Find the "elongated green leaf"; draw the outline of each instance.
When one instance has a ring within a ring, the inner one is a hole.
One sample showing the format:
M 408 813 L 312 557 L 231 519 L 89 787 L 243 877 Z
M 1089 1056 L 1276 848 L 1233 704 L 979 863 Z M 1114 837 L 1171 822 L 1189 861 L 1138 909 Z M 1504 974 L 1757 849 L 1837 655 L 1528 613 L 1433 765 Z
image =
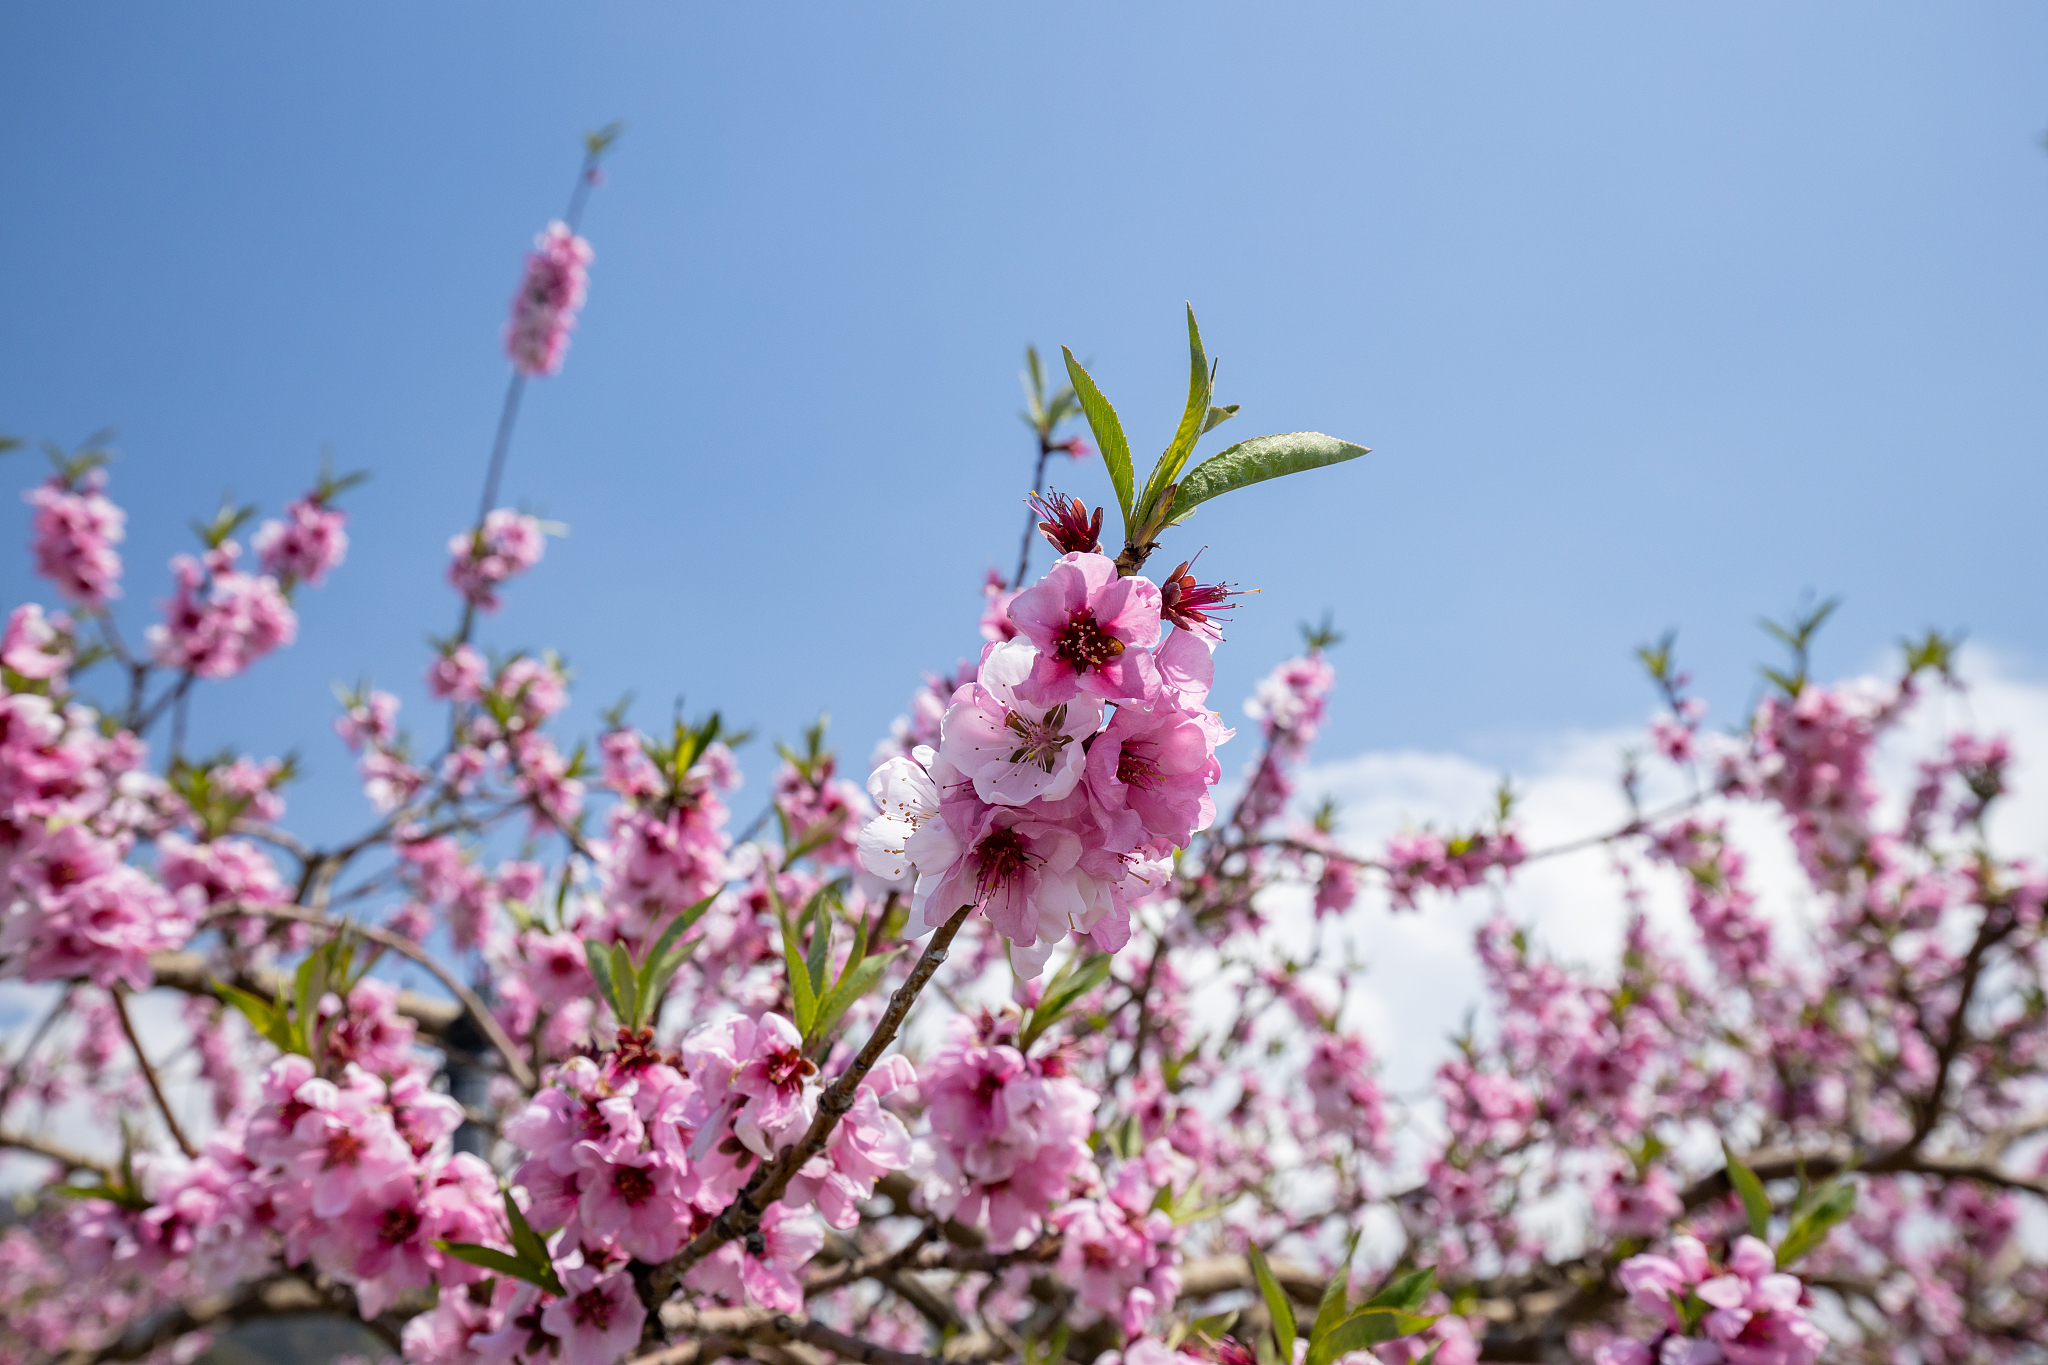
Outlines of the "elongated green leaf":
M 1273 1326 L 1274 1340 L 1282 1361 L 1292 1361 L 1293 1343 L 1297 1335 L 1297 1327 L 1292 1308 L 1286 1294 L 1273 1275 L 1263 1253 L 1254 1245 L 1248 1248 L 1248 1256 Z
M 1856 1202 L 1856 1187 L 1844 1180 L 1838 1179 L 1816 1192 L 1816 1196 L 1803 1203 L 1801 1211 L 1795 1211 L 1793 1222 L 1777 1252 L 1777 1264 L 1780 1269 L 1787 1268 L 1825 1240 L 1830 1230 L 1853 1214 Z
M 1321 1341 L 1311 1346 L 1306 1356 L 1305 1365 L 1327 1365 L 1343 1356 L 1373 1345 L 1412 1335 L 1429 1327 L 1437 1318 L 1377 1308 L 1366 1308 L 1334 1327 Z
M 282 1004 L 273 1004 L 252 993 L 216 979 L 212 985 L 222 999 L 243 1013 L 258 1033 L 285 1052 L 296 1052 L 290 1023 Z
M 585 941 L 585 948 L 587 965 L 601 996 L 616 1018 L 623 1020 L 623 1010 L 612 974 L 610 954 L 606 946 L 594 941 Z
M 1112 965 L 1111 955 L 1098 953 L 1090 957 L 1075 971 L 1072 959 L 1048 988 L 1019 1038 L 1019 1048 L 1027 1048 L 1076 1001 L 1098 987 L 1108 975 Z
M 1752 1234 L 1761 1239 L 1767 1237 L 1771 1213 L 1771 1202 L 1757 1176 L 1735 1154 L 1724 1141 L 1723 1147 L 1728 1177 L 1745 1209 Z
M 1355 1231 L 1349 1240 L 1344 1260 L 1326 1287 L 1310 1332 L 1311 1347 L 1351 1313 L 1348 1299 L 1350 1268 L 1360 1238 Z
M 325 993 L 325 954 L 317 950 L 312 952 L 299 964 L 294 977 L 295 1012 L 292 1028 L 297 1045 L 294 1050 L 313 1057 L 317 1033 L 315 1027 L 317 1003 Z M 319 1059 L 315 1057 L 316 1067 Z
M 638 976 L 628 951 L 622 943 L 613 943 L 610 948 L 610 963 L 611 979 L 619 1003 L 618 1021 L 623 1028 L 636 1029 L 640 1026 L 640 1002 L 638 988 Z
M 1127 538 L 1133 526 L 1133 470 L 1129 445 L 1116 412 L 1069 349 L 1063 346 L 1062 350 L 1073 387 L 1088 420 L 1117 496 Z
M 1174 520 L 1182 519 L 1200 504 L 1220 495 L 1257 482 L 1353 459 L 1368 453 L 1368 449 L 1320 433 L 1306 432 L 1257 437 L 1234 445 L 1198 465 L 1182 480 L 1172 508 Z
M 806 1036 L 824 1037 L 852 1005 L 868 993 L 882 976 L 889 962 L 901 950 L 892 950 L 851 963 L 838 982 L 819 1004 L 816 1017 Z
M 695 950 L 700 940 L 678 947 L 678 939 L 697 923 L 717 898 L 715 894 L 687 908 L 676 917 L 648 951 L 639 969 L 639 996 L 643 1009 L 652 1011 L 660 1000 L 674 974 Z
M 1426 1267 L 1394 1278 L 1366 1301 L 1361 1308 L 1382 1308 L 1411 1313 L 1416 1312 L 1436 1286 L 1436 1273 L 1434 1267 Z
M 1182 419 L 1170 444 L 1159 458 L 1134 509 L 1142 522 L 1166 486 L 1177 478 L 1203 432 L 1210 410 L 1210 371 L 1191 304 L 1187 310 L 1191 362 L 1189 391 Z
M 811 938 L 805 958 L 805 964 L 813 997 L 822 997 L 825 992 L 825 985 L 829 964 L 832 922 L 829 914 L 818 914 L 811 928 Z
M 698 922 L 717 898 L 715 894 L 703 899 L 682 911 L 650 948 L 642 970 L 648 970 L 673 948 L 678 939 Z
M 552 1262 L 543 1240 L 531 1226 L 509 1188 L 503 1191 L 503 1203 L 510 1241 L 521 1259 L 529 1263 L 541 1266 L 551 1266 Z
M 795 927 L 785 920 L 783 926 L 783 943 L 795 1024 L 800 1034 L 808 1037 L 817 1014 L 817 995 L 812 985 L 809 969 L 798 951 Z
M 437 1241 L 436 1245 L 446 1253 L 468 1263 L 530 1283 L 559 1296 L 565 1292 L 551 1266 L 544 1271 L 500 1250 L 472 1243 Z

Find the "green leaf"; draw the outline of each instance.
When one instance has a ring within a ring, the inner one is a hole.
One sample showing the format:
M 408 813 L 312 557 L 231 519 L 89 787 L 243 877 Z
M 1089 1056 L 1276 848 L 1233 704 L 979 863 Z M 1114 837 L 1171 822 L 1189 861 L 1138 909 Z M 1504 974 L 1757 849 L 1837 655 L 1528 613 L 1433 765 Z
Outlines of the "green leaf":
M 465 1262 L 533 1284 L 559 1297 L 564 1291 L 551 1266 L 544 1271 L 500 1250 L 478 1244 L 443 1241 L 435 1242 L 441 1250 Z
M 289 1020 L 282 1006 L 266 1001 L 252 993 L 215 979 L 212 987 L 221 998 L 244 1014 L 258 1033 L 287 1053 L 296 1051 Z
M 795 927 L 786 920 L 783 924 L 783 944 L 795 1023 L 800 1034 L 808 1037 L 817 1016 L 817 995 L 812 985 L 808 967 L 798 952 Z
M 1248 1256 L 1273 1325 L 1274 1340 L 1282 1361 L 1291 1361 L 1297 1328 L 1292 1308 L 1286 1294 L 1272 1274 L 1264 1254 L 1254 1245 L 1248 1248 Z
M 294 980 L 295 1014 L 293 1024 L 293 1035 L 298 1045 L 294 1050 L 311 1056 L 315 1032 L 311 1024 L 316 1018 L 315 1008 L 324 991 L 324 961 L 321 953 L 317 951 L 308 954 L 295 971 Z
M 1854 1213 L 1856 1193 L 1854 1185 L 1839 1177 L 1818 1190 L 1794 1212 L 1792 1224 L 1777 1252 L 1777 1266 L 1786 1269 L 1825 1240 L 1830 1230 Z
M 638 990 L 638 977 L 629 952 L 622 943 L 613 943 L 609 949 L 611 977 L 621 1010 L 617 1015 L 619 1024 L 624 1028 L 637 1029 L 640 1025 L 640 1002 Z
M 602 998 L 612 1011 L 615 1018 L 623 1019 L 623 1012 L 611 969 L 611 958 L 606 946 L 594 941 L 585 941 L 585 948 L 587 965 Z
M 717 898 L 716 892 L 682 911 L 650 948 L 640 968 L 640 998 L 649 1008 L 662 995 L 674 973 L 695 950 L 696 942 L 677 948 L 677 940 L 700 920 Z
M 1771 1213 L 1771 1202 L 1760 1181 L 1724 1141 L 1723 1146 L 1729 1180 L 1745 1208 L 1752 1234 L 1761 1239 L 1767 1236 Z
M 1187 308 L 1190 355 L 1190 384 L 1183 417 L 1170 444 L 1160 457 L 1134 510 L 1141 523 L 1148 521 L 1158 499 L 1165 488 L 1177 478 L 1203 432 L 1210 411 L 1211 377 L 1195 317 L 1190 303 Z
M 1183 518 L 1198 505 L 1222 494 L 1261 481 L 1353 459 L 1368 453 L 1368 449 L 1317 432 L 1269 435 L 1244 441 L 1223 451 L 1199 465 L 1182 480 L 1172 509 L 1176 521 Z
M 1133 470 L 1129 446 L 1116 412 L 1069 349 L 1063 346 L 1062 351 L 1073 387 L 1088 420 L 1117 496 L 1127 538 L 1133 527 Z
M 1361 1306 L 1367 1309 L 1388 1309 L 1409 1313 L 1416 1312 L 1436 1287 L 1436 1272 L 1434 1267 L 1426 1267 L 1392 1279 Z
M 1348 1242 L 1344 1260 L 1326 1287 L 1310 1332 L 1311 1347 L 1347 1316 L 1350 1310 L 1348 1296 L 1350 1269 L 1360 1236 L 1355 1230 Z
M 538 1265 L 551 1266 L 551 1260 L 543 1240 L 531 1226 L 509 1188 L 502 1195 L 510 1241 L 522 1260 Z
M 1241 407 L 1238 403 L 1220 406 L 1210 406 L 1203 430 L 1204 434 L 1237 415 Z
M 866 957 L 856 962 L 852 960 L 838 982 L 819 1004 L 812 1026 L 806 1030 L 806 1036 L 824 1037 L 852 1005 L 868 993 L 882 976 L 888 964 L 901 949 L 892 949 L 887 952 Z
M 1108 975 L 1113 964 L 1111 955 L 1098 953 L 1091 956 L 1075 971 L 1075 959 L 1070 959 L 1050 984 L 1019 1037 L 1019 1050 L 1026 1050 L 1077 1000 L 1097 988 Z
M 811 937 L 805 957 L 805 965 L 814 998 L 823 996 L 829 963 L 832 917 L 824 907 L 824 890 L 812 897 L 803 918 L 811 922 Z
M 1380 1308 L 1366 1308 L 1336 1326 L 1321 1341 L 1310 1346 L 1304 1365 L 1327 1365 L 1343 1356 L 1370 1346 L 1412 1335 L 1425 1329 L 1438 1320 L 1436 1316 L 1424 1316 Z

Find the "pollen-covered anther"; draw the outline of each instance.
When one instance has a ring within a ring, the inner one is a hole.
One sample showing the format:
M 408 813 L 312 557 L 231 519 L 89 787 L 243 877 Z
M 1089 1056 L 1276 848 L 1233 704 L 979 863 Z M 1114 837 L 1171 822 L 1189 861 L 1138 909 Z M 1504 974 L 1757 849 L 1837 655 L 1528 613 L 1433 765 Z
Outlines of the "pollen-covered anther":
M 1125 649 L 1124 642 L 1103 628 L 1092 613 L 1080 612 L 1074 614 L 1056 640 L 1054 654 L 1069 664 L 1077 674 L 1084 674 L 1091 668 L 1100 668 L 1122 655 Z
M 1038 722 L 1029 721 L 1016 711 L 1010 711 L 1005 720 L 1006 727 L 1018 736 L 1019 744 L 1009 755 L 1009 762 L 1035 765 L 1050 775 L 1065 748 L 1074 737 L 1064 732 L 1068 708 L 1064 702 L 1055 706 Z

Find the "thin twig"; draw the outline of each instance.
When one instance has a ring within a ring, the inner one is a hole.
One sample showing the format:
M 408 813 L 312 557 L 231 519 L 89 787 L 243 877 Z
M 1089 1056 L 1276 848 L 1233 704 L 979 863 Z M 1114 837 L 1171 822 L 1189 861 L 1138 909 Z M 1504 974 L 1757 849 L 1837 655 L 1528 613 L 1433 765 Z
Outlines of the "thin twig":
M 189 1140 L 174 1114 L 155 1071 L 144 1050 L 134 1026 L 126 1003 L 128 988 L 124 983 L 116 982 L 111 993 L 119 1023 L 132 1049 L 139 1068 L 175 1143 L 187 1158 L 197 1157 L 197 1149 Z
M 480 997 L 417 944 L 379 927 L 332 920 L 318 913 L 291 906 L 248 907 L 236 906 L 216 913 L 213 918 L 232 918 L 250 914 L 301 923 L 335 932 L 347 930 L 398 953 L 427 969 L 461 1002 L 504 1061 L 509 1072 L 523 1089 L 532 1090 L 536 1076 L 514 1043 Z
M 857 1087 L 891 1042 L 921 991 L 947 957 L 948 947 L 974 908 L 965 905 L 937 930 L 903 985 L 898 988 L 864 1047 L 819 1098 L 817 1114 L 803 1138 L 770 1163 L 764 1163 L 735 1199 L 714 1219 L 711 1225 L 661 1268 L 668 1286 L 715 1249 L 754 1230 L 764 1211 L 779 1198 L 796 1172 L 824 1147 L 839 1119 L 852 1107 Z

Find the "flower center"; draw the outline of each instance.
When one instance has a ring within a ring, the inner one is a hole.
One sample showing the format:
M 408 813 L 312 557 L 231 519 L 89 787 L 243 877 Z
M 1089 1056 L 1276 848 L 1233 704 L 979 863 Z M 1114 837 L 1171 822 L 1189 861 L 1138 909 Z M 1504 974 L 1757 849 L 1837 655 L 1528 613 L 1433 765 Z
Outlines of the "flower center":
M 653 1178 L 645 1169 L 637 1166 L 621 1166 L 614 1169 L 613 1181 L 615 1192 L 628 1205 L 637 1208 L 651 1198 L 655 1188 Z
M 1157 758 L 1148 746 L 1126 743 L 1119 753 L 1117 776 L 1120 783 L 1142 790 L 1151 790 L 1160 785 L 1162 776 Z
M 326 1147 L 324 1169 L 332 1169 L 338 1166 L 354 1166 L 365 1143 L 352 1130 L 342 1129 L 330 1135 Z
M 981 900 L 985 901 L 1003 887 L 1021 876 L 1029 867 L 1030 855 L 1023 839 L 1013 828 L 1005 827 L 991 831 L 976 848 L 978 863 L 977 887 Z
M 1062 731 L 1068 710 L 1066 704 L 1062 703 L 1052 708 L 1040 721 L 1031 722 L 1015 711 L 1008 712 L 1005 724 L 1018 738 L 1018 746 L 1009 755 L 1009 762 L 1030 764 L 1049 774 L 1056 765 L 1065 746 L 1071 742 L 1072 737 Z
M 800 1088 L 805 1078 L 817 1070 L 815 1064 L 804 1058 L 798 1050 L 773 1050 L 764 1057 L 764 1073 L 767 1080 L 778 1089 L 785 1091 Z
M 574 1321 L 579 1325 L 589 1325 L 600 1333 L 607 1331 L 614 1306 L 609 1296 L 600 1289 L 594 1288 L 584 1292 L 574 1300 L 572 1314 Z
M 1125 644 L 1102 627 L 1091 612 L 1081 611 L 1074 614 L 1055 640 L 1053 654 L 1072 667 L 1076 672 L 1085 674 L 1090 668 L 1101 668 L 1117 658 L 1124 652 Z
M 408 1205 L 386 1210 L 382 1217 L 379 1232 L 382 1241 L 387 1245 L 397 1245 L 410 1240 L 417 1231 L 420 1224 L 420 1216 L 416 1208 Z

